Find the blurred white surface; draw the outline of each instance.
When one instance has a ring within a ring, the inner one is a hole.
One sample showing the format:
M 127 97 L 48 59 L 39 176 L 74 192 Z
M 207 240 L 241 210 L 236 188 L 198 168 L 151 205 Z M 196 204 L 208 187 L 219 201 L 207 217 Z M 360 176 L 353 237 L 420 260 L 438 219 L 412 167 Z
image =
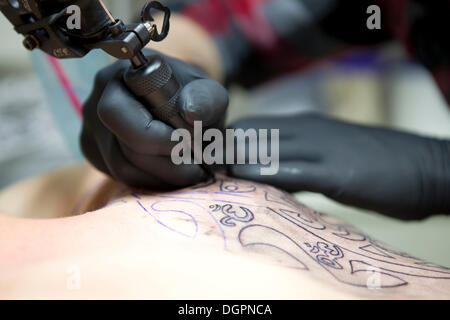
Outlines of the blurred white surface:
M 70 159 L 70 154 L 66 148 L 59 132 L 55 126 L 38 79 L 32 71 L 32 66 L 28 52 L 22 45 L 23 37 L 17 34 L 7 19 L 0 13 L 0 27 L 2 31 L 2 48 L 0 52 L 0 187 L 4 187 L 21 179 L 41 173 L 67 163 Z
M 22 75 L 11 75 L 0 79 L 0 188 L 17 181 L 57 167 L 67 163 L 71 160 L 71 156 L 64 142 L 60 133 L 55 126 L 38 80 L 32 73 Z
M 402 64 L 388 72 L 389 76 L 387 77 L 386 96 L 389 103 L 389 116 L 391 125 L 397 129 L 410 131 L 425 135 L 440 137 L 445 138 L 450 138 L 450 109 L 428 71 L 418 65 Z

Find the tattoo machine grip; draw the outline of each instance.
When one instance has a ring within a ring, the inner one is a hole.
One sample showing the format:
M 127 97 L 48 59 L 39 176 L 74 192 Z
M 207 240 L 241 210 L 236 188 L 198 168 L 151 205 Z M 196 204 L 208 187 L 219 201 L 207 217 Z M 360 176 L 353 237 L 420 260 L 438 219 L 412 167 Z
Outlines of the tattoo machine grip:
M 151 114 L 156 118 L 176 128 L 181 128 L 185 127 L 185 123 L 178 112 L 177 105 L 181 87 L 176 78 L 169 64 L 165 61 L 163 57 L 159 55 L 153 55 L 148 57 L 148 63 L 144 64 L 138 68 L 129 68 L 124 75 L 124 79 L 126 86 L 130 89 L 132 93 L 139 97 Z

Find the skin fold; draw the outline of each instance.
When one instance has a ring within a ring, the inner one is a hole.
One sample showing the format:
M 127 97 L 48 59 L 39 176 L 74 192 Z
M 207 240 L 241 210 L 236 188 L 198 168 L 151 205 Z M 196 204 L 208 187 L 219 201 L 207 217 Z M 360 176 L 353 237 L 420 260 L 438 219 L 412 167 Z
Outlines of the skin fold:
M 62 170 L 18 184 L 0 193 L 0 211 L 9 214 L 0 216 L 0 298 L 90 298 L 257 299 L 299 299 L 303 298 L 352 299 L 450 298 L 450 269 L 434 265 L 395 250 L 338 219 L 315 211 L 299 203 L 289 194 L 267 185 L 220 176 L 203 184 L 171 192 L 153 192 L 146 190 L 134 190 L 114 182 L 86 165 L 81 165 Z M 60 193 L 61 185 L 65 185 L 66 191 Z

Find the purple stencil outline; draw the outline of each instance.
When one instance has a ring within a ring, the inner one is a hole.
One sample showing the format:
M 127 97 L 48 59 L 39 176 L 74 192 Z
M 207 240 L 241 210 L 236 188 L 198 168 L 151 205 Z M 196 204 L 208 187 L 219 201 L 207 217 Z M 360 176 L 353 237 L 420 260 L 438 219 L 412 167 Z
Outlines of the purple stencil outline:
M 182 211 L 176 210 L 164 210 L 164 212 L 174 212 L 189 216 L 192 220 L 194 222 L 195 228 L 195 232 L 194 236 L 191 236 L 181 232 L 168 226 L 161 221 L 157 218 L 143 205 L 139 199 L 135 200 L 141 208 L 148 214 L 159 224 L 169 230 L 176 233 L 189 238 L 195 238 L 198 232 L 198 223 L 196 219 L 190 214 Z M 159 210 L 154 208 L 154 205 L 159 202 L 156 202 L 151 205 L 152 209 L 159 212 L 163 212 L 163 210 Z M 184 202 L 188 202 L 190 201 L 186 201 Z M 136 195 L 132 195 L 135 196 L 136 198 Z

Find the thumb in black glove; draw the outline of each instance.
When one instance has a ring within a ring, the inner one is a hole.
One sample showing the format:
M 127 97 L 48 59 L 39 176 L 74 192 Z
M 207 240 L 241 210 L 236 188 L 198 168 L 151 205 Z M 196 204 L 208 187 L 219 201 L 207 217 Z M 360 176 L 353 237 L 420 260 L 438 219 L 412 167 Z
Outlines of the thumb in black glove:
M 119 61 L 98 72 L 94 88 L 83 109 L 83 127 L 81 137 L 81 147 L 86 158 L 98 169 L 114 178 L 131 186 L 158 189 L 167 189 L 191 185 L 206 179 L 207 175 L 199 165 L 174 165 L 171 160 L 171 150 L 178 142 L 171 142 L 171 136 L 174 130 L 171 126 L 155 118 L 147 109 L 126 87 L 123 80 L 123 75 L 131 63 L 127 61 Z M 172 69 L 181 87 L 176 106 L 181 117 L 185 122 L 185 128 L 191 128 L 195 121 L 203 121 L 204 126 L 222 128 L 228 103 L 228 95 L 226 90 L 217 82 L 207 78 L 200 70 L 179 60 L 166 56 L 162 56 Z
M 436 213 L 450 213 L 450 142 L 441 140 L 421 137 L 388 129 L 369 127 L 342 122 L 316 114 L 304 114 L 295 116 L 245 119 L 234 124 L 233 128 L 280 129 L 280 168 L 278 174 L 271 176 L 260 175 L 260 165 L 237 165 L 229 166 L 229 173 L 236 177 L 259 181 L 277 186 L 292 192 L 305 190 L 322 193 L 331 198 L 343 203 L 373 210 L 402 219 L 420 219 Z

